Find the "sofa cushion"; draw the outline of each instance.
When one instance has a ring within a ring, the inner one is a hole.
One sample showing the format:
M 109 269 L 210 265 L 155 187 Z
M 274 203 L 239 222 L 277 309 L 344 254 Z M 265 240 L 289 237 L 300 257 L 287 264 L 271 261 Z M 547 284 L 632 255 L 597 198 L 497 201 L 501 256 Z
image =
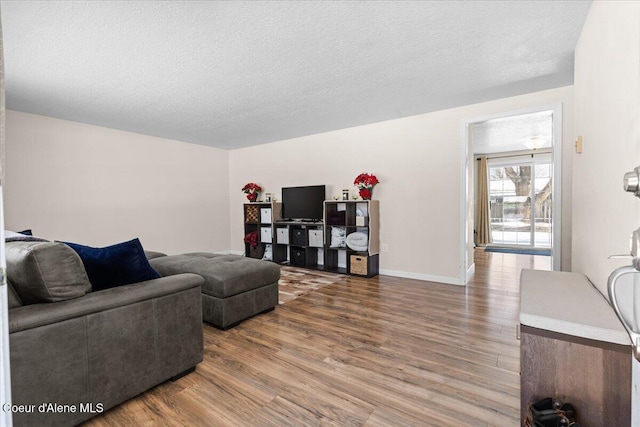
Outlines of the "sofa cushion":
M 79 256 L 70 248 L 62 243 L 52 242 L 38 242 L 15 241 L 6 243 L 7 276 L 23 303 L 30 304 L 44 302 L 57 302 L 80 297 L 91 291 L 91 285 Z
M 5 238 L 5 242 L 21 241 L 30 242 L 50 242 L 48 240 L 21 232 L 16 232 L 8 230 L 4 230 Z
M 10 309 L 22 306 L 22 303 L 20 299 L 15 290 L 9 281 L 7 279 L 8 293 L 8 308 Z
M 161 252 L 153 251 L 149 251 L 145 250 L 145 255 L 148 260 L 150 260 L 156 258 L 167 256 L 167 254 Z
M 54 304 L 39 304 L 20 307 L 11 311 L 9 318 L 9 333 L 13 333 L 62 322 L 107 310 L 112 310 L 156 298 L 161 298 L 196 287 L 199 288 L 204 281 L 200 276 L 193 274 L 182 274 L 170 277 L 157 279 L 147 282 L 141 282 L 96 292 L 90 292 L 82 298 L 62 302 Z
M 101 248 L 90 247 L 74 243 L 64 242 L 71 248 L 78 253 L 83 263 L 94 291 L 155 279 L 161 277 L 150 265 L 140 242 L 138 238 L 125 242 Z

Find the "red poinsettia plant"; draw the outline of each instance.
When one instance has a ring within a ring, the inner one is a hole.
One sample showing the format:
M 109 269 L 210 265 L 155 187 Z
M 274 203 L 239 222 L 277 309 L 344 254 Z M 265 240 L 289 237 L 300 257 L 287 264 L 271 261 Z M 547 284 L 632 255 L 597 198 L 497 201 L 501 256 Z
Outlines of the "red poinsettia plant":
M 378 179 L 375 175 L 367 173 L 361 173 L 356 177 L 353 184 L 359 188 L 359 193 L 363 200 L 371 200 L 372 196 L 373 187 L 379 183 Z
M 244 243 L 247 244 L 251 244 L 249 245 L 253 248 L 257 247 L 258 243 L 258 233 L 256 230 L 245 235 L 244 239 Z
M 247 199 L 252 202 L 254 202 L 257 200 L 258 196 L 262 191 L 262 189 L 258 184 L 254 183 L 248 183 L 243 186 L 242 190 L 246 195 L 247 193 Z

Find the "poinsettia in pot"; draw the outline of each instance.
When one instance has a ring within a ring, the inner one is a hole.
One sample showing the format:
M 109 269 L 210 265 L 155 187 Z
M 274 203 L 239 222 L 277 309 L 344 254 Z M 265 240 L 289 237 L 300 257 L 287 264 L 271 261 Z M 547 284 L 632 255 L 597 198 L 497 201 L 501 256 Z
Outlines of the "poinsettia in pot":
M 250 202 L 254 202 L 257 200 L 258 196 L 262 191 L 262 189 L 258 184 L 254 183 L 247 183 L 242 189 L 242 190 L 246 195 L 247 193 L 247 198 Z
M 359 188 L 359 193 L 363 200 L 371 200 L 372 196 L 372 192 L 375 185 L 379 183 L 378 179 L 375 175 L 367 173 L 362 173 L 356 177 L 353 184 Z
M 256 230 L 245 235 L 244 239 L 244 243 L 249 245 L 253 248 L 255 248 L 258 244 L 258 233 Z
M 263 254 L 263 247 L 259 243 L 259 235 L 258 231 L 252 231 L 245 235 L 244 239 L 244 243 L 249 245 L 249 257 L 258 259 L 262 258 Z

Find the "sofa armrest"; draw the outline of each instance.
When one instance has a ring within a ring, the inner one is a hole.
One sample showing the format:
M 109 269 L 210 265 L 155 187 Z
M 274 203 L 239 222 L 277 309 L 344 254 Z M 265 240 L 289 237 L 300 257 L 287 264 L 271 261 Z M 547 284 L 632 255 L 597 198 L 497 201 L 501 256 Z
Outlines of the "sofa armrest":
M 156 298 L 201 286 L 204 280 L 201 276 L 186 273 L 108 289 L 89 293 L 82 297 L 61 302 L 36 304 L 19 307 L 9 310 L 9 332 L 13 333 L 63 321 L 132 304 L 143 301 Z

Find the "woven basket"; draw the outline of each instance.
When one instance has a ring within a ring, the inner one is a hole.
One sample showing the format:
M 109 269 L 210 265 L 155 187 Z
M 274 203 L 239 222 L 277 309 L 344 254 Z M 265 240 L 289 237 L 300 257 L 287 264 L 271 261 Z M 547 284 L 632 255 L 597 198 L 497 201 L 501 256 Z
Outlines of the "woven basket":
M 245 222 L 248 223 L 258 223 L 259 213 L 258 206 L 252 205 L 246 205 L 245 208 Z
M 350 260 L 350 273 L 353 274 L 362 275 L 366 276 L 368 274 L 368 270 L 367 266 L 368 262 L 368 257 L 359 255 L 351 255 Z

